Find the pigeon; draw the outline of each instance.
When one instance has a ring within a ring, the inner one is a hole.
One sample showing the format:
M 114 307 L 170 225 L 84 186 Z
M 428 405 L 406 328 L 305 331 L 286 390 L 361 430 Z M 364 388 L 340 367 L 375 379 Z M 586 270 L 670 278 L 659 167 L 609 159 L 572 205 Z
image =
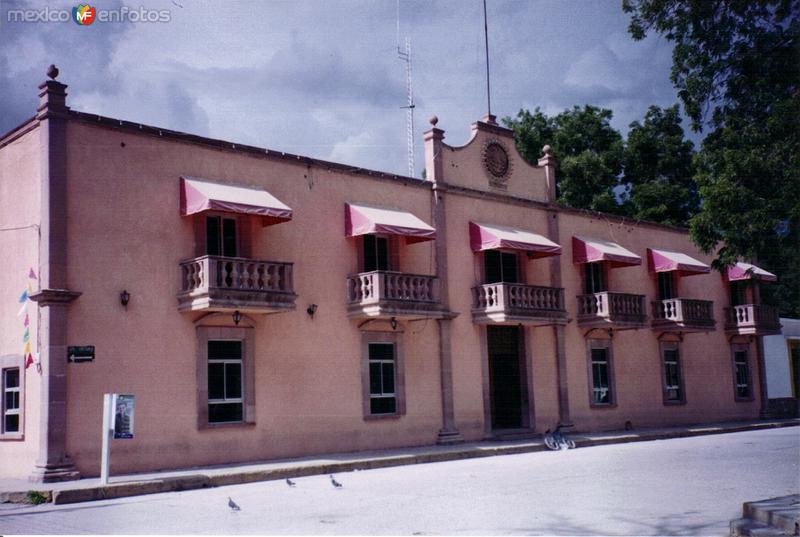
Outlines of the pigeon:
M 342 488 L 343 485 L 336 480 L 333 475 L 330 475 L 331 482 L 334 487 L 337 488 Z
M 229 496 L 228 499 L 228 506 L 234 511 L 238 511 L 241 509 L 240 508 Z
M 293 487 L 297 484 L 290 479 L 288 477 L 286 480 L 287 485 L 291 487 Z

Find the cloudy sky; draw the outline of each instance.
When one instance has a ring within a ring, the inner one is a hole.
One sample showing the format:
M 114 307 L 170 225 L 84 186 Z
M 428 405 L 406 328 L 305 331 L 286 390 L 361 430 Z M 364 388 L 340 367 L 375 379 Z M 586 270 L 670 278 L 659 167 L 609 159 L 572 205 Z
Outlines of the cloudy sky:
M 397 58 L 397 0 L 265 0 L 261 1 L 123 0 L 90 2 L 97 10 L 167 10 L 169 22 L 102 22 L 82 26 L 72 22 L 9 22 L 9 10 L 44 8 L 70 10 L 79 2 L 0 0 L 0 133 L 9 130 L 35 113 L 37 88 L 51 62 L 61 69 L 59 80 L 69 85 L 69 105 L 74 109 L 207 136 L 407 175 L 405 64 Z M 677 100 L 669 79 L 672 45 L 658 36 L 636 43 L 627 34 L 628 17 L 621 11 L 621 0 L 487 0 L 493 113 L 501 117 L 538 106 L 551 115 L 571 106 L 589 103 L 614 110 L 614 126 L 625 132 L 630 121 L 641 119 L 649 104 L 668 106 Z M 421 138 L 431 115 L 437 115 L 449 143 L 459 146 L 468 140 L 469 124 L 487 113 L 482 0 L 400 0 L 400 39 L 411 38 L 415 102 L 416 176 L 422 168 Z

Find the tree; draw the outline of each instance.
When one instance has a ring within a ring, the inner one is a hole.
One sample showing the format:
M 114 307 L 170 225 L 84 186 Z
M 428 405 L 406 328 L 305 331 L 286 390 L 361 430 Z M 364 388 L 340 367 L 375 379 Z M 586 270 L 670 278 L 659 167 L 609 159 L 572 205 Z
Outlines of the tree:
M 583 108 L 576 106 L 551 118 L 542 113 L 537 107 L 532 115 L 528 110 L 520 110 L 516 118 L 503 118 L 504 124 L 514 130 L 517 149 L 530 162 L 535 163 L 542 152 L 542 146 L 549 144 L 557 158 L 558 190 L 558 200 L 565 205 L 607 212 L 618 212 L 622 210 L 616 201 L 613 190 L 618 184 L 622 168 L 623 144 L 621 134 L 609 124 L 613 115 L 611 111 L 586 104 Z
M 690 234 L 695 243 L 706 252 L 716 251 L 715 267 L 721 269 L 738 259 L 751 259 L 779 275 L 780 283 L 766 290 L 784 315 L 800 315 L 800 151 L 797 119 L 800 115 L 800 61 L 800 2 L 794 0 L 623 0 L 623 9 L 632 15 L 629 30 L 634 39 L 643 39 L 649 31 L 656 31 L 675 43 L 671 78 L 695 130 L 710 129 L 695 160 L 697 171 L 695 178 L 703 201 L 699 212 L 691 219 Z
M 624 181 L 629 189 L 624 204 L 628 215 L 634 218 L 687 227 L 690 218 L 699 208 L 699 200 L 696 183 L 693 178 L 695 169 L 692 161 L 694 153 L 693 143 L 684 138 L 684 132 L 680 125 L 681 121 L 678 104 L 666 109 L 651 105 L 645 116 L 643 123 L 635 122 L 631 123 L 624 152 Z

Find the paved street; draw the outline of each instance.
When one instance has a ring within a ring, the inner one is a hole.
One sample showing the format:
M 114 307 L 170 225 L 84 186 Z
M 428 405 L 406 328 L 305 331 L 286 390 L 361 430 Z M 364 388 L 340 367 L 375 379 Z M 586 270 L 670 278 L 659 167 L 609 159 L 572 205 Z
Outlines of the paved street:
M 0 505 L 0 534 L 26 533 L 89 534 L 129 533 L 256 534 L 411 534 L 726 535 L 730 519 L 740 517 L 742 502 L 800 492 L 800 427 L 585 448 L 563 452 L 545 452 L 401 467 L 339 474 L 335 477 L 345 485 L 336 490 L 325 475 L 298 479 L 292 489 L 284 481 L 260 483 L 63 506 L 20 507 L 8 504 Z M 227 506 L 229 495 L 242 507 L 235 513 Z

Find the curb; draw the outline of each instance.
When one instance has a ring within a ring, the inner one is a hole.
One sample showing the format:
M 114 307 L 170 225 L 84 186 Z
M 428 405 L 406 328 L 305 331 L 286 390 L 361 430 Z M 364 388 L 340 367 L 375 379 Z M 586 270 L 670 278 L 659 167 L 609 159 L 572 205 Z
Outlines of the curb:
M 159 493 L 193 490 L 214 487 L 319 475 L 438 462 L 547 451 L 546 445 L 539 441 L 508 446 L 483 446 L 437 452 L 393 456 L 305 466 L 292 466 L 263 470 L 245 471 L 208 475 L 201 473 L 152 480 L 61 490 L 39 490 L 48 502 L 58 505 Z M 725 427 L 700 427 L 680 431 L 631 433 L 623 436 L 610 436 L 606 438 L 590 438 L 577 435 L 573 436 L 577 447 L 586 447 L 738 432 L 800 426 L 800 421 L 788 421 Z M 0 492 L 0 502 L 26 503 L 28 492 Z

